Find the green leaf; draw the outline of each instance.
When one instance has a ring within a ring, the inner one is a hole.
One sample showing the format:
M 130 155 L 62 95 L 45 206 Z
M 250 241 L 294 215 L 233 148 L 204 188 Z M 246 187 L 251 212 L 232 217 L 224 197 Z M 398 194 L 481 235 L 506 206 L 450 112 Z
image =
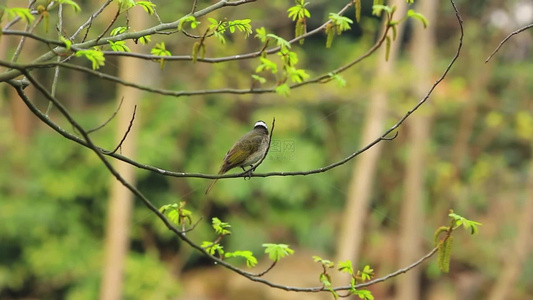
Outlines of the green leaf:
M 177 210 L 170 210 L 167 214 L 168 219 L 173 223 L 176 224 L 178 224 L 180 219 L 179 216 L 179 214 Z
M 346 85 L 346 80 L 339 74 L 328 73 L 328 76 L 330 76 L 330 78 L 336 81 L 338 87 L 345 87 Z
M 203 241 L 201 245 L 201 248 L 203 248 L 211 255 L 215 255 L 215 253 L 219 253 L 217 254 L 221 257 L 223 257 L 224 253 L 223 246 L 217 243 L 213 243 L 208 241 Z
M 170 51 L 166 50 L 165 43 L 163 42 L 159 43 L 157 43 L 151 50 L 151 54 L 159 56 L 171 56 L 171 55 Z
M 332 268 L 334 267 L 334 263 L 332 261 L 325 259 L 320 258 L 322 257 L 317 256 L 313 256 L 314 261 L 317 262 L 321 263 L 324 267 L 328 268 Z
M 291 51 L 285 50 L 277 53 L 280 57 L 285 65 L 289 66 L 293 66 L 297 64 L 298 62 L 298 57 L 296 53 Z
M 260 82 L 258 83 L 263 84 L 267 81 L 266 80 L 265 78 L 258 75 L 252 74 L 251 76 L 254 80 Z
M 171 55 L 170 51 L 166 50 L 164 41 L 160 43 L 157 43 L 151 50 L 151 54 L 158 56 L 171 56 Z M 164 58 L 160 58 L 160 65 L 161 69 L 163 69 L 165 61 Z
M 249 19 L 244 19 L 242 20 L 235 20 L 227 22 L 227 25 L 230 31 L 230 33 L 234 33 L 236 29 L 245 34 L 245 38 L 247 38 L 252 32 L 253 34 L 252 28 L 250 24 L 251 20 Z
M 481 226 L 483 224 L 482 223 L 470 220 L 467 219 L 459 215 L 452 212 L 448 215 L 454 220 L 454 225 L 457 227 L 462 225 L 466 231 L 467 230 L 470 229 L 470 233 L 473 235 L 478 233 L 478 229 L 477 226 Z
M 123 9 L 127 10 L 136 5 L 135 1 L 133 0 L 117 0 L 120 6 L 121 10 Z
M 350 24 L 354 23 L 353 22 L 352 20 L 346 17 L 339 15 L 335 13 L 329 13 L 329 19 L 333 22 L 331 23 L 335 26 L 337 33 L 337 34 L 341 34 L 341 32 L 351 29 Z
M 347 274 L 353 275 L 353 269 L 352 264 L 350 260 L 348 260 L 344 262 L 339 262 L 337 267 L 340 272 L 349 273 Z
M 260 39 L 262 43 L 265 43 L 267 39 L 266 29 L 263 27 L 256 29 L 256 34 L 257 35 L 253 36 Z
M 139 38 L 139 42 L 144 45 L 148 44 L 151 40 L 151 36 L 150 35 L 146 35 L 144 36 L 143 36 Z
M 75 12 L 80 12 L 81 10 L 80 6 L 75 2 L 71 0 L 57 0 L 56 3 L 65 4 L 71 6 Z
M 153 3 L 148 1 L 137 1 L 136 4 L 137 5 L 141 6 L 146 12 L 150 15 L 154 14 L 155 10 L 153 9 L 157 6 Z
M 290 43 L 286 40 L 274 34 L 267 34 L 267 37 L 270 38 L 274 39 L 276 41 L 276 45 L 280 47 L 282 52 L 283 51 L 284 51 L 291 48 L 291 47 Z
M 131 52 L 131 50 L 126 46 L 126 42 L 124 41 L 116 41 L 118 42 L 109 41 L 110 44 L 113 51 L 118 52 Z
M 183 28 L 184 24 L 188 23 L 190 24 L 190 28 L 195 29 L 200 22 L 196 21 L 195 17 L 191 15 L 190 15 L 179 20 L 178 29 L 180 32 Z
M 270 70 L 273 74 L 277 73 L 277 64 L 269 60 L 268 58 L 264 57 L 260 57 L 260 60 L 261 64 L 256 68 L 255 72 L 257 73 Z
M 269 254 L 269 258 L 273 261 L 276 262 L 285 257 L 294 253 L 294 250 L 290 249 L 288 245 L 284 244 L 277 244 L 265 243 L 261 245 L 266 248 L 265 251 L 266 254 Z
M 223 44 L 225 44 L 225 38 L 222 33 L 221 31 L 215 31 L 214 34 L 214 36 L 218 38 L 220 43 Z
M 320 282 L 326 287 L 331 287 L 331 279 L 329 275 L 330 274 L 325 273 L 321 273 L 319 277 Z
M 104 55 L 103 54 L 100 50 L 96 49 L 91 49 L 93 50 L 80 50 L 76 52 L 76 57 L 79 57 L 84 56 L 92 62 L 92 69 L 95 70 L 104 65 L 105 59 Z
M 382 11 L 386 11 L 389 15 L 392 12 L 392 8 L 388 6 L 384 5 L 373 5 L 372 8 L 372 15 L 379 16 L 380 16 Z
M 222 222 L 219 218 L 213 217 L 212 220 L 212 226 L 217 234 L 222 235 L 227 235 L 231 234 L 231 232 L 227 229 L 231 227 L 231 225 L 225 222 Z
M 246 259 L 247 268 L 248 267 L 254 267 L 257 263 L 257 259 L 252 255 L 254 254 L 250 251 L 247 250 L 243 251 L 226 252 L 224 256 L 228 258 L 233 257 L 241 257 Z
M 309 78 L 309 75 L 302 69 L 297 69 L 293 67 L 286 67 L 286 72 L 292 82 L 296 83 L 300 83 Z
M 310 12 L 305 8 L 309 3 L 303 1 L 305 0 L 295 0 L 296 5 L 291 7 L 287 10 L 288 13 L 288 17 L 293 19 L 292 20 L 294 21 L 310 17 Z
M 369 300 L 374 300 L 374 296 L 372 295 L 371 291 L 367 290 L 355 290 L 353 293 L 353 294 L 358 296 L 360 299 Z
M 31 13 L 30 9 L 26 8 L 12 7 L 14 8 L 6 8 L 6 11 L 9 17 L 13 18 L 17 16 L 29 23 L 33 22 L 35 18 Z
M 62 36 L 60 36 L 60 40 L 65 44 L 65 48 L 68 50 L 70 50 L 71 44 L 72 46 L 72 41 L 71 41 L 68 39 Z
M 285 83 L 283 83 L 275 88 L 276 93 L 283 96 L 288 97 L 290 94 L 290 87 Z
M 429 24 L 429 22 L 425 16 L 420 13 L 416 13 L 414 10 L 410 9 L 409 9 L 407 13 L 407 16 L 413 18 L 417 19 L 417 20 L 421 21 L 425 29 Z
M 117 27 L 112 30 L 111 29 L 110 35 L 112 36 L 116 36 L 116 35 L 124 33 L 128 28 L 129 27 L 119 26 L 121 27 Z
M 371 279 L 372 278 L 374 274 L 374 270 L 368 265 L 365 265 L 365 266 L 361 272 L 361 277 L 362 281 L 366 281 Z

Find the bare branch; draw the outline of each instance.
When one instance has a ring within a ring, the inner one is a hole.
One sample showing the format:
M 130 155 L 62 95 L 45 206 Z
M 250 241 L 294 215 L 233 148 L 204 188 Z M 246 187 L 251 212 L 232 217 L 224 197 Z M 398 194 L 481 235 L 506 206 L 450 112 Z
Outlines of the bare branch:
M 508 40 L 513 36 L 526 30 L 533 27 L 533 24 L 529 24 L 511 33 L 505 38 L 504 38 L 496 48 L 485 61 L 485 63 L 488 63 L 491 58 L 496 54 L 503 45 Z
M 98 130 L 106 126 L 116 115 L 120 109 L 124 99 L 124 97 L 122 97 L 117 108 L 113 113 L 108 120 L 107 120 L 102 124 L 95 128 L 90 130 L 87 130 L 88 135 L 89 134 Z
M 117 11 L 114 16 L 113 18 L 106 28 L 98 36 L 95 41 L 97 42 L 106 34 L 116 21 L 118 17 L 120 14 L 120 5 L 117 9 Z
M 58 11 L 58 31 L 59 31 L 58 35 L 61 37 L 63 29 L 63 4 L 59 2 Z M 51 90 L 51 95 L 55 97 L 58 79 L 59 79 L 59 66 L 56 66 L 54 72 L 54 73 Z M 53 107 L 53 103 L 49 102 L 47 109 L 45 114 L 48 116 L 50 112 Z M 57 58 L 57 62 L 61 62 L 61 58 L 59 55 Z
M 193 3 L 192 8 L 190 14 L 194 14 L 195 10 L 196 12 L 197 6 L 197 0 L 193 0 Z
M 76 30 L 76 32 L 69 38 L 72 40 L 76 38 L 82 30 L 88 27 L 90 27 L 94 19 L 102 13 L 103 11 L 113 0 L 107 0 L 107 1 L 103 3 L 101 7 L 94 13 L 90 16 L 88 20 Z M 88 31 L 88 30 L 87 30 L 86 35 L 87 37 Z M 82 39 L 85 40 L 85 39 L 86 38 Z
M 113 154 L 121 147 L 123 143 L 126 139 L 133 125 L 133 124 L 135 117 L 137 105 L 134 106 L 133 114 L 127 129 L 124 135 L 119 143 L 113 151 L 109 152 L 110 153 L 105 152 L 105 154 L 110 155 L 108 154 Z
M 272 270 L 277 263 L 277 261 L 273 261 L 273 262 L 268 268 L 261 272 L 256 274 L 250 274 L 254 277 L 261 277 L 263 276 L 271 270 Z
M 257 1 L 258 0 L 240 0 L 238 1 L 226 2 L 224 6 L 236 6 Z

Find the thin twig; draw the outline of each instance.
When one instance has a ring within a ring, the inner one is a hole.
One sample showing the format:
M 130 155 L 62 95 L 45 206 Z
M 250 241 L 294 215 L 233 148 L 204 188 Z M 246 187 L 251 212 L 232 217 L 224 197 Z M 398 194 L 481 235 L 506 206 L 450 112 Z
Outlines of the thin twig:
M 185 234 L 186 233 L 191 231 L 195 229 L 198 224 L 203 220 L 203 217 L 200 217 L 190 228 L 186 229 L 182 229 L 181 232 Z
M 244 4 L 254 2 L 258 0 L 238 0 L 240 1 L 225 2 L 227 3 L 223 6 L 236 6 Z
M 78 28 L 70 38 L 72 40 L 73 40 L 78 36 L 81 31 L 87 27 L 92 25 L 93 20 L 103 12 L 103 10 L 114 0 L 107 0 L 106 2 L 102 4 L 102 5 L 96 12 L 91 15 L 87 21 Z M 87 36 L 88 32 L 88 30 L 87 29 L 85 37 Z M 82 39 L 85 40 L 85 39 L 86 38 Z
M 263 276 L 271 270 L 272 270 L 277 263 L 277 261 L 273 261 L 271 265 L 265 270 L 261 272 L 256 274 L 252 274 L 253 277 L 261 277 Z
M 108 25 L 101 34 L 99 34 L 97 38 L 95 40 L 98 44 L 98 42 L 107 32 L 113 25 L 116 21 L 118 17 L 120 14 L 120 4 L 119 6 L 116 13 L 114 17 Z
M 108 153 L 104 153 L 107 154 L 114 154 L 121 147 L 123 143 L 126 139 L 133 125 L 133 124 L 135 117 L 137 105 L 134 106 L 133 114 L 127 129 L 124 135 L 119 143 L 114 150 Z
M 63 4 L 59 2 L 58 11 L 58 34 L 60 38 L 62 36 L 63 26 Z M 56 90 L 59 77 L 59 71 L 60 67 L 59 65 L 55 67 L 54 74 L 52 82 L 51 93 L 51 94 L 54 98 L 56 94 Z M 53 103 L 49 101 L 47 109 L 45 113 L 48 117 L 50 112 L 53 107 Z M 61 61 L 61 56 L 58 56 L 56 60 L 59 62 Z
M 487 64 L 492 57 L 492 56 L 496 54 L 503 45 L 508 40 L 513 36 L 526 30 L 530 28 L 533 28 L 533 24 L 529 24 L 511 33 L 505 38 L 504 38 L 496 48 L 485 61 Z
M 197 0 L 193 0 L 193 3 L 192 8 L 190 14 L 194 14 L 195 10 L 196 12 L 197 6 Z
M 104 123 L 93 129 L 87 130 L 88 135 L 89 134 L 98 130 L 106 126 L 116 115 L 120 109 L 124 99 L 124 97 L 122 97 L 117 108 L 109 118 Z

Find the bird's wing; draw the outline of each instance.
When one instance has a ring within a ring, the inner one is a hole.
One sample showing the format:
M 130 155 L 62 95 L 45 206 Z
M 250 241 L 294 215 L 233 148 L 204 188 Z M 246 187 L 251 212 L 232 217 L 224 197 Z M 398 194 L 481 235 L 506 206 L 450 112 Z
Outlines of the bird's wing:
M 262 141 L 262 137 L 251 132 L 246 134 L 234 144 L 232 148 L 228 152 L 225 157 L 223 166 L 221 167 L 220 172 L 224 173 L 235 167 L 239 166 L 249 157 L 251 153 L 258 151 Z

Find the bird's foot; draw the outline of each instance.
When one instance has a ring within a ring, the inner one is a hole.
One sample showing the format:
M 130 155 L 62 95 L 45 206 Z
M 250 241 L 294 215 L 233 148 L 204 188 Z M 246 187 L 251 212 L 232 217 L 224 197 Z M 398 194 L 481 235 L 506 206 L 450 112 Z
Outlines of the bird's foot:
M 254 171 L 255 171 L 255 168 L 253 166 L 249 166 L 251 167 L 247 170 L 246 171 L 244 167 L 241 167 L 245 173 L 244 175 L 244 179 L 246 180 L 250 180 Z

